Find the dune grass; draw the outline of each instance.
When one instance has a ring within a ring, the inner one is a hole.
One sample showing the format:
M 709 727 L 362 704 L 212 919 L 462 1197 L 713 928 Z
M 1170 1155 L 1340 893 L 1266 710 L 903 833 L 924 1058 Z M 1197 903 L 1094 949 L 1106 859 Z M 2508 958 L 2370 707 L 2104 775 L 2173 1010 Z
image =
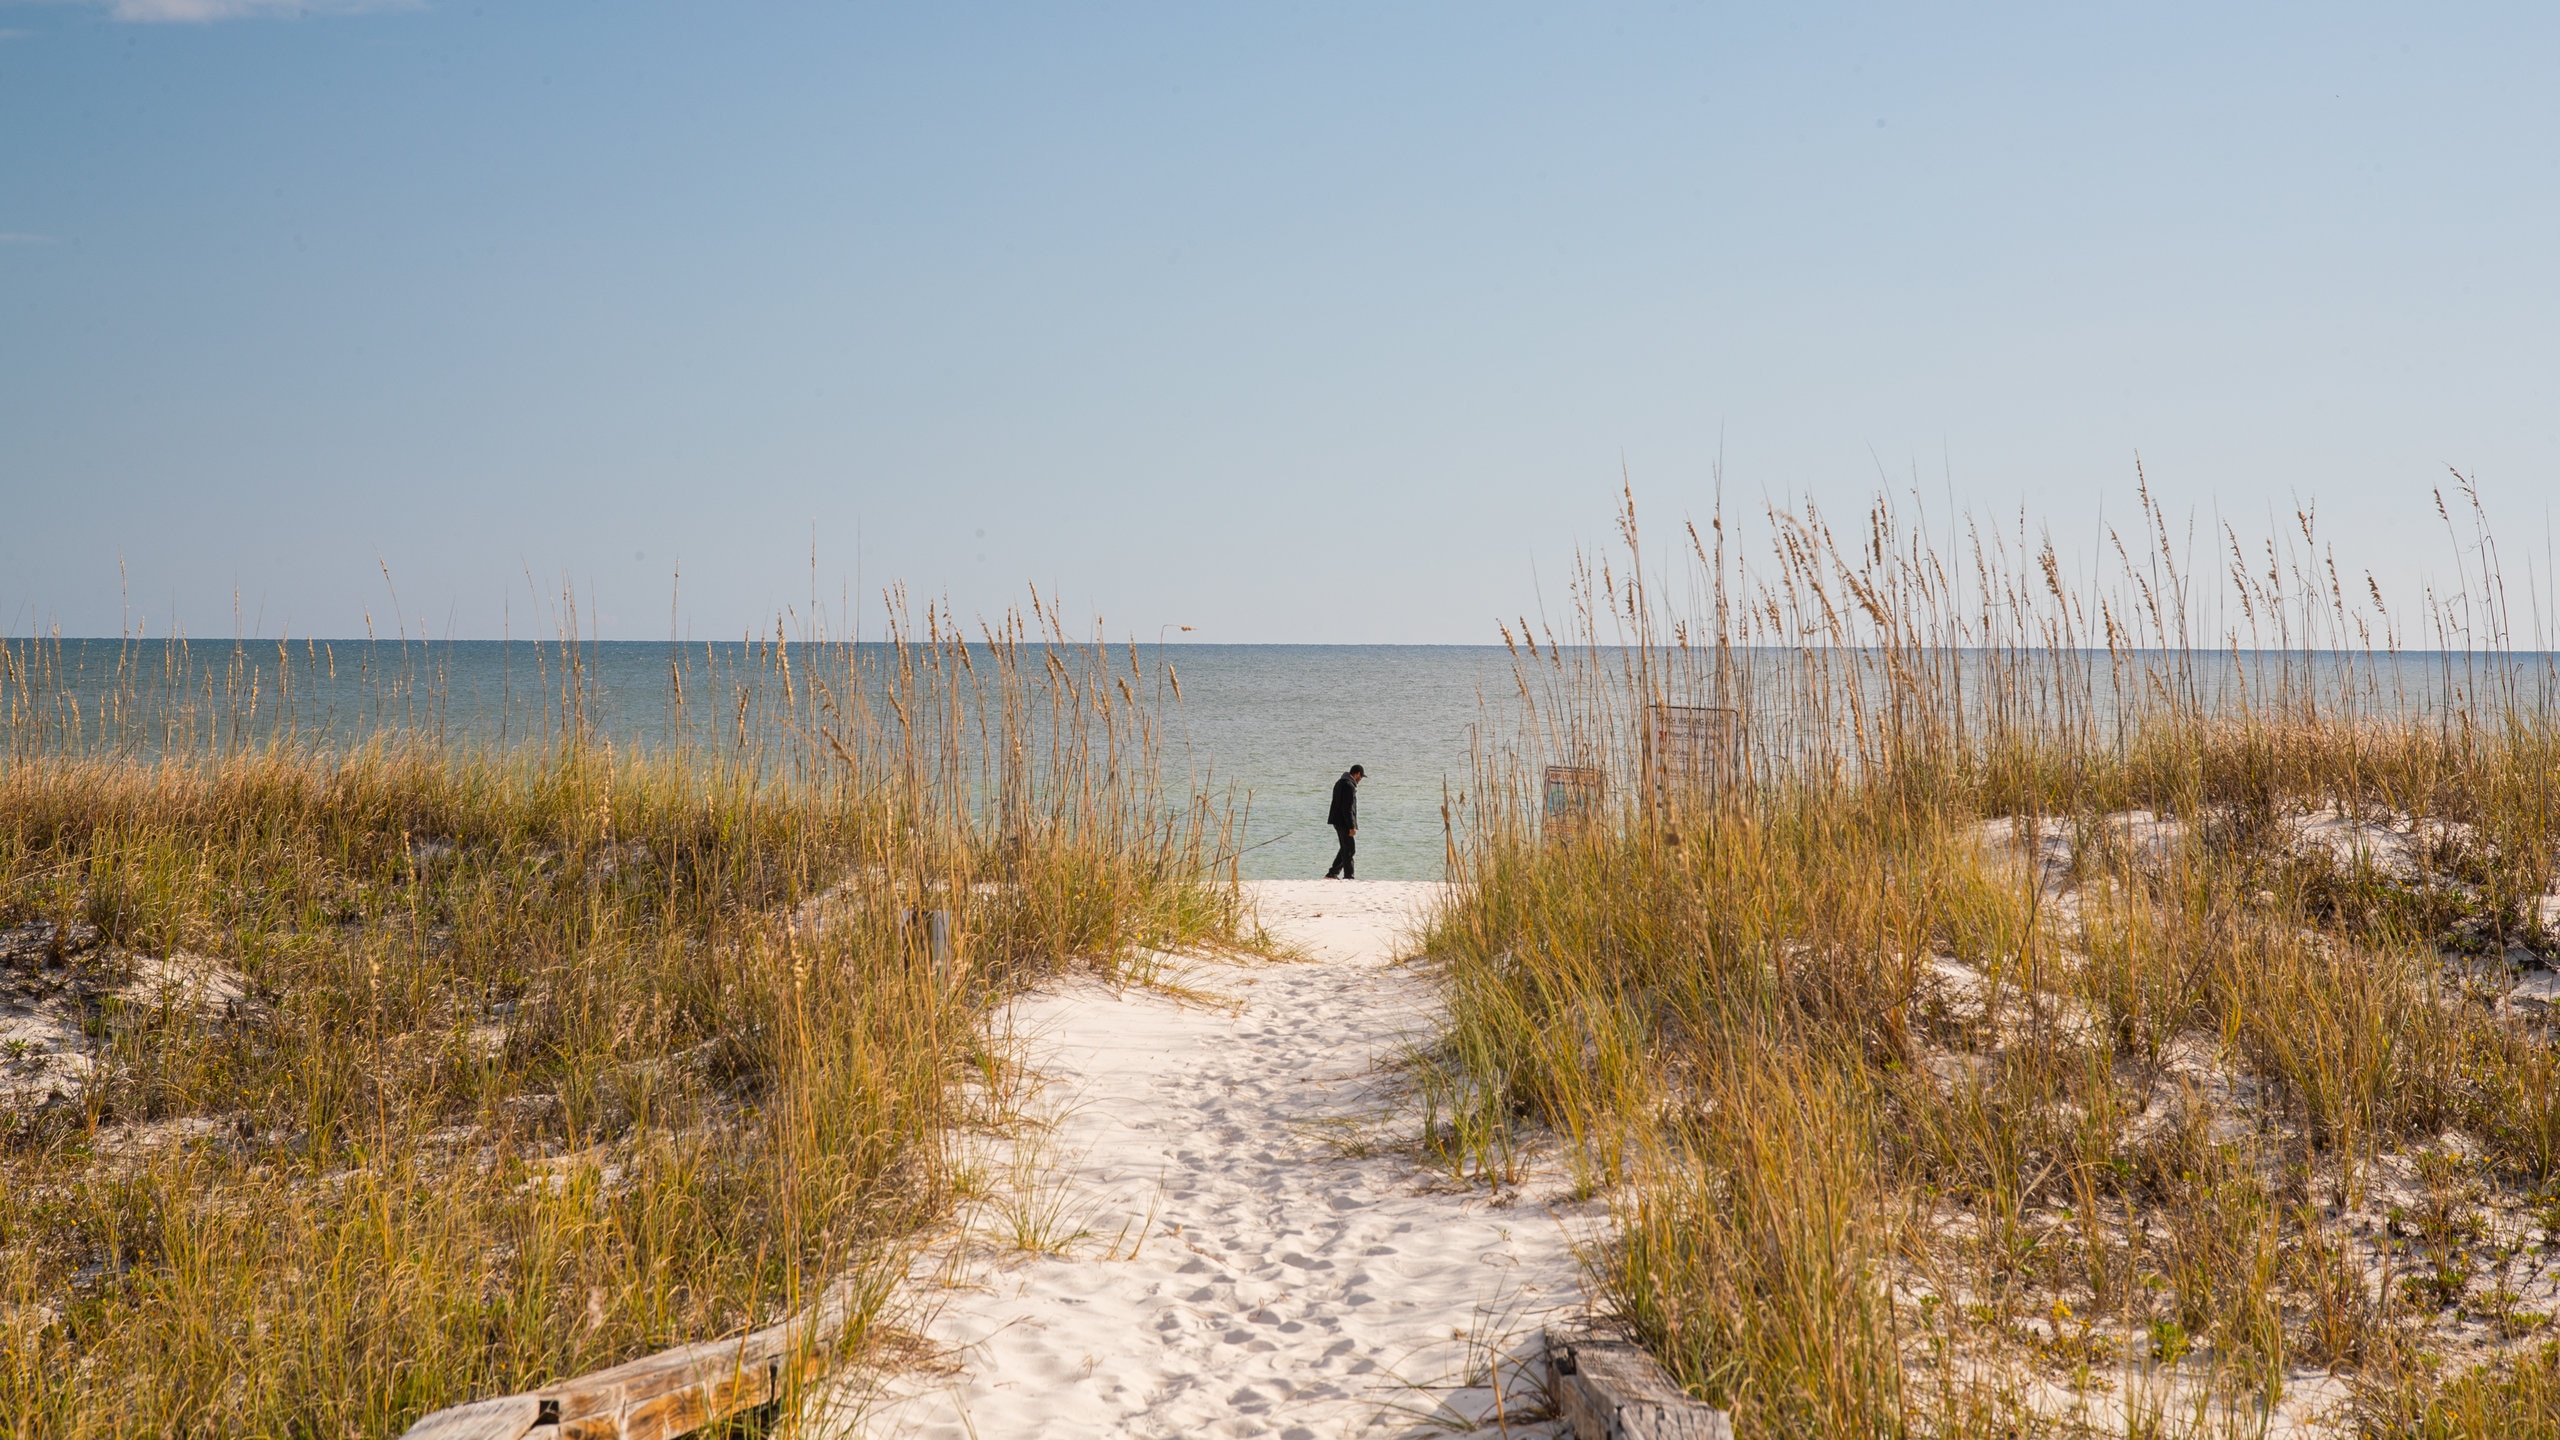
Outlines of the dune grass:
M 145 749 L 76 730 L 35 646 L 11 656 L 23 728 L 0 775 L 0 912 L 11 1013 L 70 1026 L 80 1055 L 10 1095 L 0 1142 L 0 1430 L 22 1435 L 395 1435 L 425 1411 L 771 1322 L 840 1284 L 853 1299 L 852 1349 L 892 1333 L 891 1278 L 953 1190 L 941 1141 L 966 1116 L 962 1077 L 1001 1062 L 981 1050 L 984 1009 L 1023 983 L 1070 965 L 1119 966 L 1147 947 L 1233 936 L 1236 905 L 1220 807 L 1158 793 L 1151 717 L 1113 652 L 1012 626 L 966 645 L 931 615 L 928 636 L 884 652 L 776 643 L 744 674 L 693 678 L 693 704 L 717 706 L 719 739 L 635 753 L 582 725 L 574 662 L 553 683 L 548 740 L 504 750 L 463 750 L 396 728 L 328 749 L 210 723 Z M 166 719 L 189 695 L 125 695 L 121 711 Z M 920 916 L 950 915 L 938 949 Z
M 2305 515 L 2292 554 L 2238 547 L 2220 643 L 2196 644 L 2197 588 L 2168 565 L 2165 519 L 2100 582 L 2074 587 L 2055 557 L 1974 534 L 1966 586 L 1920 527 L 1881 505 L 1845 544 L 1816 516 L 1772 515 L 1773 552 L 1757 575 L 1725 551 L 1722 517 L 1695 545 L 1694 615 L 1663 614 L 1639 565 L 1585 574 L 1569 642 L 1522 631 L 1519 741 L 1481 755 L 1457 847 L 1459 887 L 1431 937 L 1451 1009 L 1435 1076 L 1435 1145 L 1454 1168 L 1502 1183 L 1543 1128 L 1617 1217 L 1594 1277 L 1616 1319 L 1747 1435 L 2257 1434 L 2279 1419 L 2380 1436 L 2560 1431 L 2548 1333 L 2560 1223 L 2550 1012 L 2507 993 L 2555 952 L 2546 906 L 2560 842 L 2560 745 L 2541 669 L 2436 611 L 2424 624 L 2475 646 L 2408 685 L 2391 616 L 2350 599 Z M 1645 704 L 1720 702 L 1747 716 L 1748 745 L 1712 789 L 1656 790 L 1634 731 Z M 1613 806 L 1543 824 L 1532 776 L 1546 762 L 1597 766 L 1613 777 Z

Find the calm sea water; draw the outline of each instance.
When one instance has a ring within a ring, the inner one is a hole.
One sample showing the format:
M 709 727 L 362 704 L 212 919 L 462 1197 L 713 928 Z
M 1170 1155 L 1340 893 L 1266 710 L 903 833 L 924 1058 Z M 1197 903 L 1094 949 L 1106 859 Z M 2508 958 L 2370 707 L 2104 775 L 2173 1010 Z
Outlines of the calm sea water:
M 1377 879 L 1441 879 L 1445 865 L 1442 784 L 1465 785 L 1480 690 L 1498 699 L 1513 692 L 1509 654 L 1498 646 L 1139 646 L 1139 662 L 1151 676 L 1170 661 L 1182 699 L 1163 686 L 1165 771 L 1233 798 L 1246 814 L 1242 868 L 1249 878 L 1318 877 L 1333 855 L 1334 838 L 1323 822 L 1332 781 L 1353 762 L 1368 771 L 1360 793 L 1359 876 Z M 36 703 L 58 722 L 74 716 L 84 738 L 110 735 L 145 751 L 170 742 L 167 715 L 184 708 L 199 744 L 212 729 L 343 742 L 385 729 L 425 732 L 461 746 L 539 741 L 559 715 L 542 697 L 560 693 L 561 647 L 520 642 L 315 642 L 220 644 L 64 640 L 43 655 L 43 683 L 0 680 L 0 710 Z M 652 745 L 725 726 L 735 677 L 773 674 L 754 646 L 610 642 L 578 646 L 587 723 L 617 743 Z M 683 665 L 691 714 L 673 713 L 671 670 Z M 885 647 L 864 646 L 866 659 L 885 659 Z
M 1511 656 L 1499 647 L 1317 646 L 1192 646 L 1173 653 L 1185 700 L 1172 717 L 1168 760 L 1186 764 L 1194 775 L 1234 782 L 1252 795 L 1243 872 L 1253 878 L 1319 877 L 1333 855 L 1334 834 L 1323 824 L 1332 783 L 1352 763 L 1368 772 L 1360 788 L 1359 876 L 1374 879 L 1440 879 L 1444 872 L 1443 784 L 1457 790 L 1467 785 L 1473 731 L 1485 719 L 1480 694 L 1499 702 L 1512 692 Z
M 1136 659 L 1162 700 L 1165 776 L 1230 797 L 1245 811 L 1243 871 L 1249 878 L 1317 877 L 1331 858 L 1334 837 L 1323 823 L 1331 783 L 1351 763 L 1363 764 L 1359 875 L 1376 879 L 1439 879 L 1444 872 L 1443 795 L 1467 787 L 1476 743 L 1498 744 L 1519 715 L 1512 657 L 1500 646 L 1140 646 Z M 138 750 L 289 733 L 306 742 L 341 743 L 386 729 L 426 733 L 461 746 L 518 745 L 558 731 L 563 649 L 529 642 L 263 642 L 203 644 L 69 639 L 33 648 L 15 643 L 0 671 L 0 723 L 18 750 L 45 729 Z M 647 746 L 722 738 L 741 687 L 770 696 L 780 688 L 771 650 L 759 646 L 613 642 L 577 646 L 585 724 L 615 743 Z M 2286 669 L 2317 677 L 2351 673 L 2368 710 L 2470 703 L 2493 693 L 2548 711 L 2560 689 L 2553 656 L 2511 654 L 2486 661 L 2423 654 L 2359 659 L 2349 672 L 2320 657 L 2198 657 L 2186 661 L 2204 704 L 2218 704 Z M 2105 656 L 2069 658 L 2083 692 L 2108 707 Z M 1784 653 L 1743 658 L 1767 694 L 1783 694 Z M 876 675 L 887 647 L 852 647 Z M 795 649 L 798 683 L 806 685 L 809 652 Z M 691 704 L 671 706 L 678 670 Z M 1179 678 L 1180 701 L 1162 679 L 1166 661 Z M 1111 663 L 1128 675 L 1125 649 Z M 194 729 L 173 733 L 173 715 Z

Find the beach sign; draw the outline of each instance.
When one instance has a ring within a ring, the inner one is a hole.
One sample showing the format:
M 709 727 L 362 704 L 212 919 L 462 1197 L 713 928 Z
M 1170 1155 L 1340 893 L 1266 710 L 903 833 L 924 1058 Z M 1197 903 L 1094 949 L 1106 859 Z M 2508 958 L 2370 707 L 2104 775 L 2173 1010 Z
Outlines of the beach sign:
M 1550 765 L 1545 768 L 1543 833 L 1552 839 L 1575 832 L 1599 818 L 1605 790 L 1604 772 L 1596 766 Z
M 1703 803 L 1722 794 L 1740 774 L 1741 711 L 1732 708 L 1654 703 L 1646 706 L 1642 734 L 1642 756 L 1648 804 L 1665 810 Z

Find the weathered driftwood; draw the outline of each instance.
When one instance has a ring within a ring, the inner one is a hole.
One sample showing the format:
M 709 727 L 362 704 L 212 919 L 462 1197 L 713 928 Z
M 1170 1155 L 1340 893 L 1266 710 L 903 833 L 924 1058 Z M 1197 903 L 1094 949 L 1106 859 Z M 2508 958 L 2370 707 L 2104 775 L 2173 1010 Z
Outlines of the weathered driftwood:
M 1734 1440 L 1729 1415 L 1685 1394 L 1650 1355 L 1637 1346 L 1584 1332 L 1550 1330 L 1546 1336 L 1551 1395 L 1574 1440 Z
M 842 1296 L 832 1296 L 804 1314 L 734 1339 L 685 1345 L 530 1392 L 481 1400 L 428 1414 L 406 1431 L 402 1440 L 674 1440 L 734 1415 L 775 1402 L 824 1363 L 844 1323 L 848 1311 Z
M 532 1394 L 495 1397 L 449 1408 L 424 1416 L 404 1433 L 404 1440 L 483 1440 L 494 1436 L 523 1437 L 536 1425 L 540 1416 L 540 1401 Z

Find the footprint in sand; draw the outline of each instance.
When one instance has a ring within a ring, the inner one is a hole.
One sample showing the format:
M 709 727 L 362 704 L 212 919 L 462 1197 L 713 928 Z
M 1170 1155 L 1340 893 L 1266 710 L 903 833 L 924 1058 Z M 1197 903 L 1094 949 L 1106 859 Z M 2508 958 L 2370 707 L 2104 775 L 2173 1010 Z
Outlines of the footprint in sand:
M 1602 1222 L 1599 1206 L 1540 1203 L 1564 1187 L 1561 1175 L 1534 1175 L 1511 1204 L 1447 1184 L 1394 1145 L 1357 1142 L 1394 1124 L 1406 1097 L 1383 1065 L 1429 1034 L 1436 1002 L 1427 979 L 1393 963 L 1442 886 L 1430 883 L 1283 881 L 1247 885 L 1264 926 L 1313 960 L 1309 963 L 1188 966 L 1178 983 L 1240 1000 L 1234 1011 L 1085 982 L 1026 996 L 1011 1014 L 1047 1084 L 1041 1104 L 1056 1115 L 1032 1195 L 988 1202 L 1051 1213 L 1060 1229 L 1084 1233 L 1059 1256 L 1002 1252 L 983 1220 L 916 1268 L 917 1296 L 935 1309 L 927 1334 L 958 1369 L 876 1379 L 837 1401 L 844 1434 L 940 1440 L 1089 1436 L 1276 1437 L 1462 1435 L 1530 1408 L 1522 1363 L 1534 1354 L 1541 1324 L 1585 1306 L 1571 1246 Z M 1512 1421 L 1510 1436 L 1547 1435 L 1550 1427 Z

